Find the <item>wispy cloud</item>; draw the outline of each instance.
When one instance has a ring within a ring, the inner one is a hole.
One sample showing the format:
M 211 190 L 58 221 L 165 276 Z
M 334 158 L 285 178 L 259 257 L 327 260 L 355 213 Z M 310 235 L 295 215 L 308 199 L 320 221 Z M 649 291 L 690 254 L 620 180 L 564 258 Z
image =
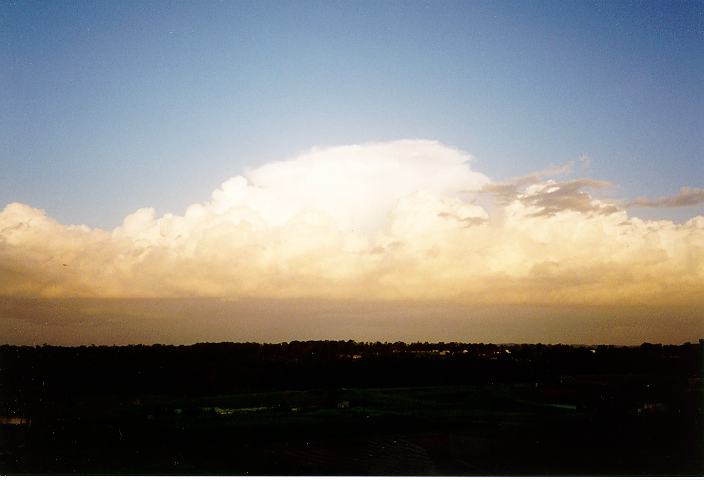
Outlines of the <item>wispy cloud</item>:
M 606 215 L 616 213 L 619 209 L 616 205 L 596 200 L 585 189 L 589 188 L 596 189 L 604 189 L 612 186 L 611 182 L 589 179 L 580 179 L 571 181 L 557 182 L 551 181 L 544 184 L 534 186 L 516 197 L 518 200 L 528 206 L 535 208 L 534 216 L 551 216 L 563 211 L 572 211 L 587 214 L 599 214 Z
M 624 206 L 627 208 L 666 208 L 689 207 L 704 204 L 704 189 L 700 188 L 692 188 L 685 186 L 682 187 L 677 195 L 652 199 L 641 197 L 629 202 Z
M 592 163 L 592 159 L 589 156 L 585 154 L 581 154 L 579 158 L 581 164 L 583 168 L 587 170 L 591 167 Z
M 525 175 L 511 178 L 503 182 L 494 182 L 487 184 L 482 188 L 482 192 L 489 193 L 495 195 L 499 202 L 503 204 L 509 203 L 515 200 L 519 194 L 522 188 L 528 185 L 540 183 L 545 178 L 551 176 L 559 176 L 570 173 L 574 166 L 574 162 L 570 161 L 560 165 Z
M 564 181 L 542 180 L 549 175 L 560 175 L 570 172 L 573 164 L 569 163 L 562 166 L 525 176 L 513 178 L 506 182 L 487 184 L 482 188 L 482 192 L 494 195 L 500 204 L 505 206 L 515 202 L 519 202 L 526 206 L 533 208 L 533 216 L 551 216 L 563 211 L 571 211 L 590 214 L 609 214 L 617 212 L 619 208 L 613 203 L 594 199 L 587 189 L 602 189 L 614 187 L 611 183 L 603 180 L 585 179 L 580 179 Z

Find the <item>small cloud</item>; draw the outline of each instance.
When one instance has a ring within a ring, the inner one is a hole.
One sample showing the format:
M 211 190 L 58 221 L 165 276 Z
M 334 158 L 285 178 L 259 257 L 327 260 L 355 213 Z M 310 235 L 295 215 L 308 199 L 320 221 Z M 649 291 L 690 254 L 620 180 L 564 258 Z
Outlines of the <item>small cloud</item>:
M 592 163 L 592 159 L 587 155 L 585 154 L 581 154 L 579 158 L 579 160 L 582 166 L 585 170 L 590 168 Z
M 494 194 L 502 205 L 510 203 L 516 199 L 520 192 L 521 187 L 542 182 L 544 178 L 558 176 L 567 174 L 571 172 L 574 166 L 574 161 L 570 161 L 560 165 L 550 167 L 546 169 L 530 173 L 526 175 L 511 178 L 505 182 L 493 183 L 485 185 L 481 191 L 485 193 Z
M 633 201 L 626 204 L 625 208 L 667 208 L 690 207 L 704 204 L 704 189 L 700 188 L 692 188 L 685 186 L 682 187 L 677 195 L 666 197 L 660 197 L 656 199 L 648 199 L 645 197 L 640 197 Z
M 492 183 L 483 187 L 482 192 L 486 193 L 493 194 L 501 205 L 506 205 L 514 201 L 519 196 L 519 184 L 515 183 Z
M 519 200 L 526 205 L 539 209 L 532 216 L 551 216 L 563 211 L 568 210 L 583 213 L 607 215 L 618 211 L 617 206 L 592 199 L 592 195 L 583 189 L 588 188 L 602 189 L 613 186 L 610 182 L 590 179 L 580 179 L 563 182 L 549 182 L 519 196 Z
M 451 219 L 456 221 L 461 224 L 465 227 L 469 227 L 481 225 L 487 222 L 487 218 L 474 216 L 468 216 L 464 217 L 459 215 L 455 213 L 447 212 L 439 212 L 438 216 L 445 219 Z
M 569 210 L 581 213 L 607 215 L 620 210 L 615 205 L 596 200 L 584 189 L 602 189 L 614 186 L 609 182 L 591 179 L 578 179 L 562 182 L 550 181 L 542 183 L 535 183 L 526 188 L 521 188 L 520 182 L 513 183 L 491 184 L 484 187 L 483 191 L 495 195 L 501 205 L 507 205 L 517 200 L 527 206 L 539 209 L 532 216 L 552 216 L 562 211 Z M 523 179 L 527 177 L 519 177 Z

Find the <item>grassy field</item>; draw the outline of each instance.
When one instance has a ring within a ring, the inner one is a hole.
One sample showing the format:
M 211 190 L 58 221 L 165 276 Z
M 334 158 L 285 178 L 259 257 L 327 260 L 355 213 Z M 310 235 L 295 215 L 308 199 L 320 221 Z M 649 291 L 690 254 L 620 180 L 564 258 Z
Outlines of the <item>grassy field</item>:
M 222 474 L 323 474 L 498 475 L 606 474 L 615 475 L 702 474 L 702 424 L 672 413 L 648 414 L 585 411 L 565 394 L 530 384 L 402 388 L 346 388 L 293 391 L 264 391 L 208 396 L 169 395 L 79 396 L 45 405 L 41 415 L 34 415 L 31 425 L 0 425 L 3 473 Z

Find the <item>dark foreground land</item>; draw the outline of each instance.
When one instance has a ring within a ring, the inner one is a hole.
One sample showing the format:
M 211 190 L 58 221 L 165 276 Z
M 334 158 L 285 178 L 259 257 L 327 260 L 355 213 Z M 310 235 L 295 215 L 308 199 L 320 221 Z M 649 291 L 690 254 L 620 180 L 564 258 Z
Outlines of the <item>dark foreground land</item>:
M 0 474 L 270 474 L 541 475 L 700 475 L 704 473 L 704 388 L 702 378 L 704 344 L 581 347 L 533 345 L 359 343 L 351 342 L 294 342 L 276 345 L 242 344 L 201 344 L 190 346 L 64 347 L 0 347 Z

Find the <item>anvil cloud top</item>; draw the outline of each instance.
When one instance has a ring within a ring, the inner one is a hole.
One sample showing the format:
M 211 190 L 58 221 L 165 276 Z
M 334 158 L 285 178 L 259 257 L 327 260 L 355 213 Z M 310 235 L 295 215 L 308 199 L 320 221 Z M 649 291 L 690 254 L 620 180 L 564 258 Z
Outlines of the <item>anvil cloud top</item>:
M 443 2 L 59 3 L 12 2 L 0 6 L 0 301 L 0 334 L 13 342 L 104 343 L 153 340 L 286 339 L 290 337 L 453 338 L 472 334 L 501 341 L 588 340 L 626 342 L 691 339 L 703 335 L 701 311 L 704 285 L 704 10 L 702 3 Z M 220 320 L 196 331 L 181 312 Z M 578 317 L 581 327 L 539 318 Z M 583 327 L 599 317 L 598 329 Z M 286 319 L 293 307 L 300 320 Z M 499 324 L 509 314 L 516 324 Z

